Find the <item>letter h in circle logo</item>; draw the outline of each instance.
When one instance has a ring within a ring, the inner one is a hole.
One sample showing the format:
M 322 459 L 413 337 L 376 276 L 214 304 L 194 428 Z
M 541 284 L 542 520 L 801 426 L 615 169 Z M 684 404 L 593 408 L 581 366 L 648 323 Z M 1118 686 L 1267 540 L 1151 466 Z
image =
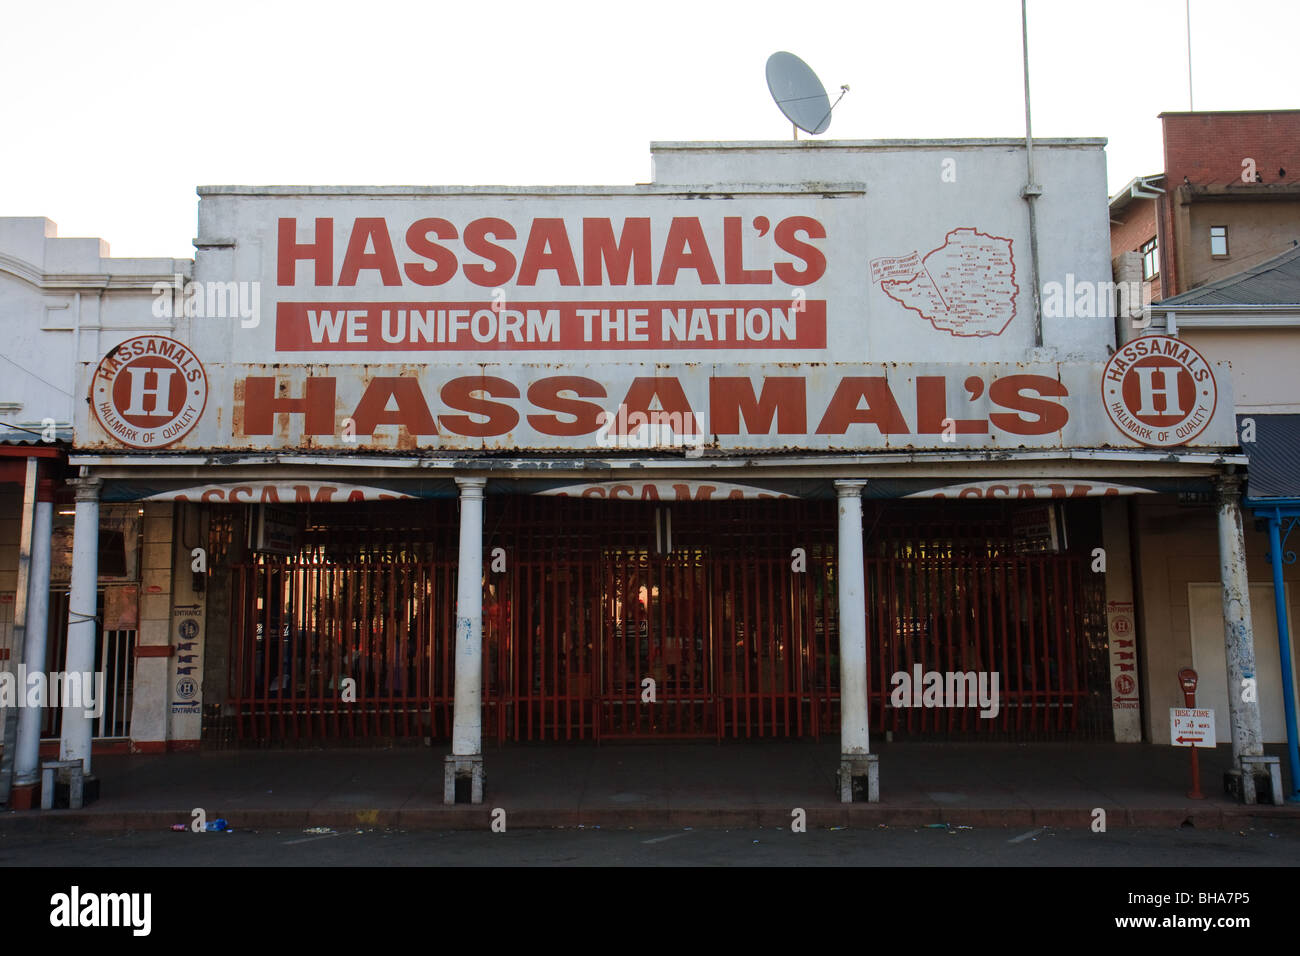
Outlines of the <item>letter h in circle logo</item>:
M 1140 416 L 1161 414 L 1181 417 L 1184 413 L 1179 404 L 1179 377 L 1183 370 L 1181 366 L 1170 367 L 1166 366 L 1140 366 L 1133 369 L 1133 373 L 1137 376 L 1140 399 L 1140 406 L 1136 413 Z M 1155 399 L 1157 395 L 1164 398 L 1165 408 L 1161 410 L 1155 407 Z M 1156 387 L 1154 380 L 1158 374 L 1161 385 Z
M 178 370 L 173 367 L 165 368 L 132 366 L 125 370 L 130 377 L 130 398 L 129 407 L 122 413 L 129 416 L 137 415 L 170 417 L 174 414 L 169 403 L 171 376 Z M 152 408 L 145 409 L 144 404 L 146 397 L 152 398 Z M 154 375 L 154 387 L 148 387 L 149 375 Z

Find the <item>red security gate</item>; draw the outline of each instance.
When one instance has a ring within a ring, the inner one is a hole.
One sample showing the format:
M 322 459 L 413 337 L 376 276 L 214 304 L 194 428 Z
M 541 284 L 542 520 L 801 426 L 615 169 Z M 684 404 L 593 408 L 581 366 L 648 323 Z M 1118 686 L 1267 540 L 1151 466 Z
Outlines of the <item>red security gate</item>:
M 605 502 L 592 500 L 515 497 L 490 501 L 484 541 L 484 734 L 491 739 L 524 741 L 662 737 L 732 738 L 818 736 L 839 731 L 839 675 L 834 501 Z M 1077 554 L 1017 554 L 1006 505 L 865 503 L 870 722 L 872 729 L 917 735 L 1106 736 L 1109 732 L 1104 605 L 1100 582 Z M 454 691 L 453 655 L 457 518 L 453 501 L 313 510 L 298 554 L 258 557 L 234 569 L 229 695 L 240 739 L 249 740 L 450 737 Z M 891 677 L 920 672 L 998 674 L 999 714 L 982 720 L 977 708 L 893 706 Z
M 747 560 L 718 562 L 714 570 L 715 591 L 719 596 L 717 624 L 721 701 L 721 735 L 732 737 L 815 736 L 838 729 L 832 722 L 838 719 L 838 640 L 833 555 L 827 546 L 795 546 L 780 554 L 755 555 Z M 796 548 L 805 553 L 793 557 Z
M 486 665 L 484 675 L 485 731 L 502 740 L 581 740 L 595 736 L 594 716 L 595 656 L 600 639 L 598 617 L 592 605 L 600 591 L 595 567 L 581 562 L 506 557 L 507 571 L 488 574 L 484 612 Z
M 1075 547 L 1062 553 L 1025 551 L 1026 541 L 1013 532 L 1014 503 L 999 506 L 945 510 L 900 504 L 881 517 L 865 565 L 871 728 L 876 730 L 940 736 L 995 735 L 1017 739 L 1065 737 L 1111 739 L 1108 656 L 1103 575 L 1089 571 L 1089 554 L 1099 535 L 1095 508 L 1086 504 L 1069 512 Z M 927 706 L 922 689 L 902 695 L 902 707 L 892 699 L 895 687 L 907 691 L 933 674 L 942 675 L 944 691 L 954 690 L 967 697 L 966 706 Z M 970 703 L 981 679 L 992 703 L 996 674 L 996 708 Z M 936 514 L 961 515 L 961 521 L 935 521 Z
M 833 502 L 791 500 L 651 503 L 509 498 L 484 547 L 506 554 L 506 570 L 488 574 L 489 642 L 496 646 L 484 699 L 497 715 L 495 727 L 501 739 L 544 740 L 646 737 L 739 737 L 816 735 L 834 727 L 838 677 L 832 539 Z
M 452 633 L 456 568 L 448 563 L 318 564 L 295 558 L 263 558 L 235 569 L 235 603 L 231 612 L 244 639 L 231 659 L 229 701 L 235 708 L 237 735 L 243 739 L 263 739 L 449 736 L 454 683 L 451 643 L 442 636 Z
M 374 503 L 364 506 L 316 506 L 305 513 L 296 554 L 260 554 L 232 569 L 231 633 L 227 698 L 238 738 L 247 741 L 382 739 L 406 737 L 450 737 L 454 693 L 453 643 L 456 573 L 454 504 L 426 501 L 419 509 Z
M 605 553 L 601 613 L 603 636 L 600 647 L 598 704 L 601 736 L 714 736 L 717 732 L 717 697 L 707 551 L 683 548 L 669 555 L 617 549 Z
M 1034 555 L 946 559 L 871 559 L 866 566 L 869 645 L 872 650 L 872 727 L 884 730 L 920 733 L 971 732 L 1054 732 L 1079 730 L 1089 703 L 1088 647 L 1080 612 L 1085 601 L 1084 559 L 1074 556 Z M 973 685 L 948 675 L 975 675 L 989 692 L 984 699 L 997 702 L 982 715 L 978 706 L 917 706 L 910 696 L 902 708 L 890 702 L 893 687 L 917 687 L 916 676 L 943 674 L 946 683 L 966 696 Z M 908 683 L 891 681 L 895 674 L 907 675 Z

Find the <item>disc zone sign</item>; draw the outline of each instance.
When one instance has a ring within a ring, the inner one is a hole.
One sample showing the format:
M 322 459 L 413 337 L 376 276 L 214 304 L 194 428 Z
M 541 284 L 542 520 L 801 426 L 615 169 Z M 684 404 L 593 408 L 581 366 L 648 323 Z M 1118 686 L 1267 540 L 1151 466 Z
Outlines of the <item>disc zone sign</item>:
M 1211 367 L 1202 355 L 1184 341 L 1165 335 L 1150 335 L 1136 339 L 1113 354 L 1103 370 L 1102 387 L 1106 410 L 1114 425 L 1130 439 L 1147 446 L 1170 447 L 1184 444 L 1203 432 L 1213 417 L 1217 404 L 1217 388 Z
M 205 369 L 189 347 L 169 338 L 156 335 L 143 335 L 128 340 L 109 352 L 98 364 L 91 386 L 91 403 L 97 419 L 107 433 L 124 445 L 143 449 L 164 447 L 179 440 L 193 428 L 201 416 L 206 404 L 208 385 Z

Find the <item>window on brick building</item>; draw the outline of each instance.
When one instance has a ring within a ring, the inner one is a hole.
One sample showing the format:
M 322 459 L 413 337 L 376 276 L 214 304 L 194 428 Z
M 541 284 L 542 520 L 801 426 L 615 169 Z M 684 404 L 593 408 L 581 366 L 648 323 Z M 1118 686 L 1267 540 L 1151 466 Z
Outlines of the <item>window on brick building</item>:
M 1226 226 L 1210 226 L 1210 252 L 1213 257 L 1227 257 L 1229 253 L 1228 246 L 1227 230 Z
M 1159 274 L 1159 257 L 1156 238 L 1154 237 L 1140 247 L 1142 257 L 1143 279 L 1148 280 Z

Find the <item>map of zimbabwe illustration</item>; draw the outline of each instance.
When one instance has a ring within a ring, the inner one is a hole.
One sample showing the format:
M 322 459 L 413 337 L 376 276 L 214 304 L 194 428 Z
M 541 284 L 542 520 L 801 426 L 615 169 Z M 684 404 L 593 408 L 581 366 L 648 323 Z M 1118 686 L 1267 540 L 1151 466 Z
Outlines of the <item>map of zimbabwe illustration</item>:
M 964 337 L 1000 335 L 1015 317 L 1018 286 L 1015 280 L 1015 267 L 1011 239 L 980 232 L 973 227 L 959 227 L 948 232 L 942 245 L 921 256 L 917 251 L 903 256 L 877 258 L 870 261 L 871 279 L 886 295 L 932 324 L 934 328 Z

